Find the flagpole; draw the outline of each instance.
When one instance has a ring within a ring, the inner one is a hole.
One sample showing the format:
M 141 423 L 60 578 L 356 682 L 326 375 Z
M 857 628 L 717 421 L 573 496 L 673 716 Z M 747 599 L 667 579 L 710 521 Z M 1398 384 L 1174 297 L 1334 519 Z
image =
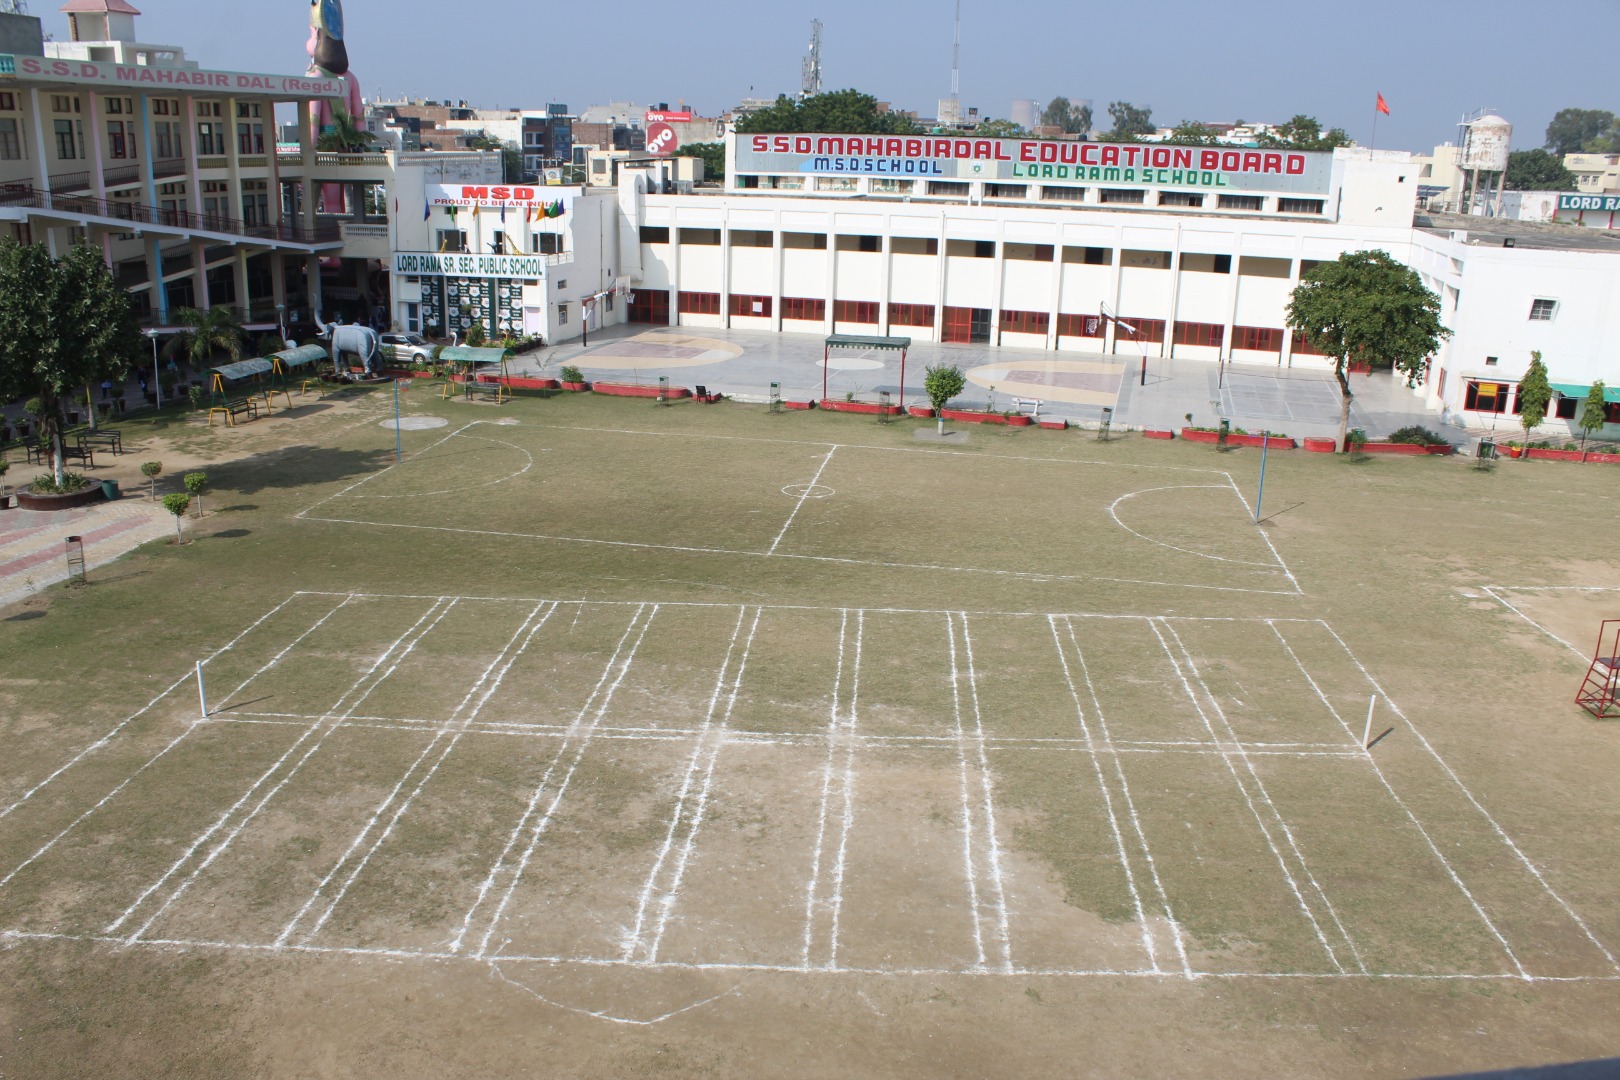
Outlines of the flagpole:
M 1376 150 L 1376 136 L 1377 118 L 1380 112 L 1375 105 L 1372 127 L 1372 135 L 1369 150 Z

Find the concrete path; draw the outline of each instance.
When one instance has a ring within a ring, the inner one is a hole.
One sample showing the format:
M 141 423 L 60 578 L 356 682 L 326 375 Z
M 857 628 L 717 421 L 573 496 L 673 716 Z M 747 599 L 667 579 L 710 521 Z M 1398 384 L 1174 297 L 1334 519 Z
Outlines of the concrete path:
M 173 518 L 160 504 L 129 494 L 114 502 L 100 502 L 72 510 L 41 512 L 13 508 L 0 511 L 0 607 L 14 603 L 40 589 L 67 577 L 65 538 L 72 534 L 82 537 L 88 572 L 110 562 L 142 543 L 174 534 Z

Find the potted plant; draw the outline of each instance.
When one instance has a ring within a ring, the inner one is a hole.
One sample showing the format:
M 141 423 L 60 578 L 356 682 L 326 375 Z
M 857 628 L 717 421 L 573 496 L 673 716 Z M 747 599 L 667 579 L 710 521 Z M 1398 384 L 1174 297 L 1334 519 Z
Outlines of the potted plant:
M 590 389 L 590 385 L 586 380 L 581 369 L 573 365 L 563 365 L 559 371 L 559 378 L 563 389 L 573 391 L 584 391 Z

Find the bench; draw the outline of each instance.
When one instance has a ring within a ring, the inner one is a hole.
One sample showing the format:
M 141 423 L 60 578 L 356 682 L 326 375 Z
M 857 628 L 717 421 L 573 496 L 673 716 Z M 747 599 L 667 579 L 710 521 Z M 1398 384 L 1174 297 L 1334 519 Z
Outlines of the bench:
M 1014 405 L 1014 410 L 1020 414 L 1030 416 L 1035 419 L 1039 420 L 1039 411 L 1041 404 L 1041 400 L 1016 397 L 1013 399 Z
M 122 439 L 121 432 L 115 429 L 106 429 L 93 431 L 81 431 L 76 433 L 76 439 L 80 446 L 90 445 L 107 447 L 118 455 L 123 455 Z
M 90 445 L 81 442 L 75 445 L 68 445 L 64 442 L 62 447 L 63 463 L 75 460 L 83 462 L 89 467 L 94 468 L 93 449 Z
M 492 400 L 497 404 L 501 404 L 510 394 L 502 383 L 496 382 L 488 382 L 469 379 L 464 385 L 466 398 L 470 400 L 476 397 L 480 397 Z
M 235 420 L 237 416 L 246 414 L 249 419 L 256 419 L 258 410 L 254 401 L 248 398 L 241 398 L 228 401 L 222 405 L 215 405 L 210 407 L 208 413 L 208 426 L 212 426 L 213 420 L 216 413 L 223 414 L 228 426 L 235 426 Z

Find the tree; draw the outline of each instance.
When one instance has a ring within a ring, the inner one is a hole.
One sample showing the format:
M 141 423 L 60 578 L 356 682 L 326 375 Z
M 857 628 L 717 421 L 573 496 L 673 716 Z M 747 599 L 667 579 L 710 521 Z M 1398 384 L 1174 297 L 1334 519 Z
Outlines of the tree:
M 467 136 L 465 140 L 466 146 L 470 149 L 499 152 L 502 157 L 503 182 L 516 183 L 525 179 L 526 171 L 524 159 L 521 151 L 515 143 L 502 141 L 480 131 Z
M 187 492 L 196 499 L 196 516 L 201 517 L 203 513 L 201 495 L 207 484 L 207 474 L 201 470 L 184 474 L 183 482 Z
M 180 492 L 176 492 L 165 495 L 162 501 L 163 506 L 174 516 L 177 530 L 177 543 L 184 544 L 184 539 L 181 524 L 181 519 L 190 504 L 190 496 Z
M 1186 145 L 1218 145 L 1215 130 L 1199 122 L 1183 119 L 1163 142 Z
M 1087 135 L 1090 131 L 1094 120 L 1090 105 L 1075 106 L 1067 97 L 1057 96 L 1041 112 L 1039 122 L 1041 126 L 1060 128 L 1065 134 Z
M 1027 137 L 1028 133 L 1024 127 L 1007 119 L 989 119 L 979 123 L 974 130 L 974 136 L 985 138 L 1000 138 L 1015 139 Z
M 705 179 L 723 181 L 726 175 L 725 164 L 725 148 L 723 143 L 717 142 L 708 143 L 690 143 L 679 146 L 674 152 L 675 156 L 700 158 L 703 162 Z
M 737 119 L 733 129 L 740 133 L 786 133 L 813 132 L 833 134 L 884 134 L 907 135 L 920 133 L 919 127 L 907 116 L 880 108 L 878 99 L 852 88 L 796 99 L 781 95 L 772 106 Z
M 371 148 L 375 143 L 375 136 L 358 125 L 342 104 L 334 104 L 332 123 L 324 126 L 316 138 L 316 149 L 328 152 L 348 153 L 361 152 Z
M 1127 102 L 1116 101 L 1110 103 L 1107 109 L 1113 125 L 1112 129 L 1105 137 L 1111 141 L 1134 141 L 1142 136 L 1153 134 L 1157 129 L 1151 119 L 1152 107 L 1140 108 L 1136 107 Z
M 149 479 L 151 500 L 156 501 L 155 487 L 156 479 L 162 472 L 162 463 L 158 461 L 144 462 L 140 467 L 141 473 Z
M 116 284 L 97 247 L 75 244 L 61 259 L 52 258 L 44 245 L 24 244 L 8 239 L 0 241 L 0 401 L 29 396 L 38 400 L 39 437 L 50 446 L 56 483 L 65 481 L 61 426 L 63 399 L 71 401 L 76 388 L 108 379 L 121 383 L 131 365 L 142 355 L 142 339 L 134 321 L 128 294 Z
M 1560 160 L 1542 149 L 1510 152 L 1505 178 L 1505 189 L 1521 191 L 1575 191 L 1577 187 L 1575 176 Z
M 924 389 L 938 418 L 938 434 L 944 434 L 943 409 L 948 402 L 962 392 L 966 384 L 965 375 L 954 365 L 940 364 L 925 366 Z
M 1334 261 L 1321 263 L 1309 270 L 1294 291 L 1286 312 L 1287 326 L 1301 333 L 1321 355 L 1334 357 L 1334 371 L 1341 394 L 1341 418 L 1337 449 L 1344 449 L 1353 397 L 1347 375 L 1352 359 L 1400 371 L 1409 386 L 1417 386 L 1427 373 L 1428 357 L 1452 332 L 1440 322 L 1440 299 L 1423 285 L 1417 273 L 1379 250 L 1347 252 Z
M 1297 114 L 1287 122 L 1274 126 L 1270 132 L 1263 133 L 1257 141 L 1262 148 L 1314 151 L 1327 150 L 1352 144 L 1350 138 L 1342 128 L 1332 128 L 1323 133 L 1320 123 L 1316 118 L 1302 114 Z
M 1546 416 L 1553 392 L 1549 382 L 1547 370 L 1539 350 L 1532 350 L 1530 366 L 1518 384 L 1517 397 L 1521 425 L 1525 433 L 1525 445 L 1529 444 L 1531 431 L 1542 423 Z
M 173 318 L 183 329 L 169 338 L 164 347 L 165 354 L 172 357 L 183 357 L 192 365 L 203 366 L 219 352 L 224 352 L 234 360 L 240 359 L 243 349 L 244 334 L 234 314 L 228 307 L 216 306 L 205 310 L 181 306 L 173 312 Z
M 1574 108 L 1567 108 L 1559 111 L 1548 125 L 1545 135 L 1545 148 L 1558 156 L 1582 151 L 1590 141 L 1603 135 L 1614 125 L 1616 119 L 1614 113 L 1604 110 L 1589 110 Z
M 1592 386 L 1584 402 L 1577 424 L 1582 430 L 1581 447 L 1583 455 L 1586 441 L 1590 434 L 1602 428 L 1606 422 L 1605 383 L 1599 379 Z

